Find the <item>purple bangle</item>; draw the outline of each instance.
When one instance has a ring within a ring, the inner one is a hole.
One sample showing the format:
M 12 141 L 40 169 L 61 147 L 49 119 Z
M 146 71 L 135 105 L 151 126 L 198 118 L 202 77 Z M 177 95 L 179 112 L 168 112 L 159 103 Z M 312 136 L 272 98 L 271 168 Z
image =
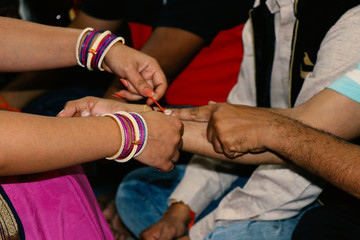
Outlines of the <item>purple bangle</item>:
M 94 30 L 90 32 L 85 39 L 81 49 L 81 58 L 82 64 L 86 65 L 88 56 L 88 52 L 91 44 L 90 43 L 92 42 L 96 35 L 100 34 L 101 33 L 105 31 L 103 31 Z
M 133 144 L 131 144 L 135 139 L 135 133 L 134 131 L 132 122 L 125 116 L 119 114 L 115 114 L 115 115 L 119 115 L 122 118 L 126 120 L 130 127 L 131 132 L 132 136 L 131 140 L 129 142 L 130 146 L 129 148 L 125 150 L 125 147 L 123 153 L 117 158 L 120 159 L 127 157 L 131 152 L 133 147 Z M 129 137 L 128 138 L 129 140 Z
M 88 43 L 85 49 L 84 50 L 84 61 L 85 65 L 86 65 L 89 54 L 89 51 L 91 47 L 91 43 L 92 43 L 95 37 L 105 31 L 97 31 L 91 38 Z
M 83 65 L 84 63 L 85 53 L 84 49 L 88 47 L 87 46 L 89 43 L 91 37 L 95 34 L 96 34 L 96 30 L 93 30 L 89 32 L 86 36 L 82 44 L 80 54 L 80 60 Z
M 118 117 L 120 118 L 123 125 L 126 130 L 126 139 L 125 146 L 122 153 L 121 153 L 117 159 L 121 159 L 126 157 L 131 151 L 131 143 L 130 134 L 131 128 L 128 127 L 125 122 L 126 121 L 124 116 L 119 115 Z
M 125 135 L 125 142 L 124 147 L 122 153 L 120 153 L 119 158 L 126 152 L 127 152 L 128 148 L 131 143 L 129 135 L 129 129 L 126 124 L 123 118 L 124 117 L 118 114 L 114 114 L 119 120 L 121 123 L 124 129 Z
M 94 64 L 96 61 L 96 60 L 101 53 L 99 52 L 101 48 L 102 43 L 103 45 L 104 40 L 106 41 L 110 35 L 106 35 L 100 42 L 98 45 L 96 51 L 95 49 L 96 54 L 93 57 L 91 63 L 92 68 L 95 69 L 97 68 L 94 68 Z
M 97 52 L 96 57 L 92 59 L 92 68 L 96 69 L 100 58 L 103 53 L 105 49 L 111 42 L 113 40 L 116 38 L 117 38 L 117 36 L 113 34 L 109 34 L 101 41 L 96 51 Z
M 143 120 L 136 114 L 134 113 L 130 113 L 135 119 L 138 124 L 139 128 L 140 136 L 139 140 L 140 144 L 138 146 L 137 150 L 135 154 L 137 154 L 141 149 L 144 145 L 144 141 L 146 136 L 146 132 Z

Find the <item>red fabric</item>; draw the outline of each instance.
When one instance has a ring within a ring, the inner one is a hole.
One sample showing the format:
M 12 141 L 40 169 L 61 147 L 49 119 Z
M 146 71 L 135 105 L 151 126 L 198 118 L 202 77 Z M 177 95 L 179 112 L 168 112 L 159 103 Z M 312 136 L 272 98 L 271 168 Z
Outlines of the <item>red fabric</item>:
M 214 39 L 210 46 L 203 48 L 199 53 L 169 87 L 165 96 L 166 103 L 173 106 L 186 105 L 193 105 L 198 106 L 207 104 L 209 100 L 217 102 L 225 102 L 228 94 L 237 81 L 239 71 L 243 55 L 243 48 L 241 36 L 244 25 L 240 25 L 231 29 L 221 31 Z M 139 24 L 131 23 L 130 26 L 134 48 L 140 49 L 147 40 L 151 33 L 151 27 Z
M 131 33 L 132 43 L 134 48 L 139 50 L 146 42 L 150 36 L 152 31 L 152 28 L 149 26 L 141 24 L 135 23 L 129 23 L 129 25 Z

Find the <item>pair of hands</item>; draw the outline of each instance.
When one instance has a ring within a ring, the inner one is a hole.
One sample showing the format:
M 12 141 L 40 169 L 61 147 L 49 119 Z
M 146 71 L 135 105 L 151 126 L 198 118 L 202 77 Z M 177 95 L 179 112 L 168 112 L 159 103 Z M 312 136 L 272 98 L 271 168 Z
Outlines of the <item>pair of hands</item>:
M 63 110 L 56 116 L 61 117 L 77 117 L 100 116 L 106 113 L 113 113 L 118 111 L 139 112 L 144 118 L 148 127 L 148 142 L 143 152 L 135 159 L 145 164 L 165 172 L 171 171 L 174 167 L 174 163 L 178 160 L 180 154 L 178 149 L 181 149 L 182 144 L 183 124 L 179 119 L 169 116 L 167 116 L 160 112 L 154 111 L 150 111 L 144 112 L 144 105 L 122 103 L 114 100 L 91 97 L 87 97 L 66 103 Z
M 173 168 L 173 163 L 177 161 L 182 144 L 183 125 L 181 121 L 186 121 L 207 122 L 207 139 L 213 146 L 215 152 L 223 154 L 229 158 L 235 158 L 249 152 L 254 153 L 266 151 L 268 143 L 272 141 L 274 130 L 274 126 L 284 121 L 285 118 L 266 109 L 256 108 L 240 105 L 236 105 L 225 103 L 211 103 L 205 106 L 190 108 L 167 110 L 165 114 L 154 111 L 144 112 L 144 105 L 122 103 L 114 100 L 87 97 L 85 98 L 68 102 L 65 106 L 63 111 L 58 114 L 59 117 L 88 116 L 97 116 L 122 110 L 122 111 L 141 112 L 148 124 L 149 130 L 149 142 L 145 152 L 139 156 L 137 160 L 154 167 L 162 171 L 171 171 Z
M 215 152 L 223 154 L 227 157 L 232 159 L 247 153 L 255 153 L 267 151 L 267 146 L 274 132 L 274 128 L 277 122 L 284 121 L 284 117 L 279 115 L 268 109 L 251 107 L 243 105 L 237 105 L 226 103 L 219 103 L 209 102 L 209 105 L 199 107 L 183 109 L 175 109 L 168 113 L 167 114 L 175 117 L 184 121 L 190 121 L 203 122 L 207 123 L 207 130 L 206 135 L 207 139 L 212 145 Z
M 248 152 L 257 152 L 264 151 L 264 144 L 259 141 L 260 132 L 264 129 L 264 123 L 259 120 L 266 118 L 276 118 L 276 116 L 263 109 L 252 108 L 245 106 L 222 103 L 216 104 L 211 102 L 209 105 L 196 108 L 188 109 L 174 110 L 172 116 L 182 120 L 188 120 L 204 122 L 208 122 L 207 133 L 208 141 L 213 145 L 215 152 L 224 154 L 231 159 Z M 120 43 L 116 43 L 107 54 L 104 60 L 103 67 L 106 71 L 116 74 L 127 89 L 127 96 L 133 100 L 139 100 L 143 97 L 153 97 L 155 100 L 159 100 L 165 93 L 167 86 L 166 78 L 157 61 L 153 58 L 141 52 L 126 46 Z M 146 104 L 150 105 L 154 103 L 152 99 L 148 98 Z
M 214 151 L 225 155 L 229 158 L 234 158 L 249 152 L 259 152 L 266 151 L 266 135 L 272 137 L 271 132 L 274 122 L 285 118 L 268 110 L 239 105 L 234 105 L 226 103 L 210 103 L 209 105 L 200 107 L 181 109 L 174 109 L 165 113 L 185 121 L 207 122 L 207 139 L 213 145 Z M 170 240 L 174 239 L 181 240 L 190 239 L 186 234 L 186 228 L 190 217 L 189 210 L 186 205 L 181 206 L 178 204 L 170 206 L 159 221 L 145 230 L 140 235 L 140 239 L 149 240 L 159 239 L 166 240 Z
M 268 110 L 264 109 L 224 103 L 213 103 L 201 107 L 167 110 L 165 114 L 154 111 L 144 112 L 144 105 L 130 104 L 120 102 L 112 100 L 92 97 L 85 98 L 68 102 L 65 106 L 63 111 L 58 114 L 59 117 L 88 116 L 97 116 L 110 112 L 123 111 L 140 112 L 147 122 L 149 131 L 149 140 L 144 152 L 136 159 L 146 164 L 162 171 L 171 171 L 179 156 L 179 150 L 181 147 L 181 139 L 183 128 L 182 121 L 186 121 L 207 122 L 207 138 L 212 144 L 215 151 L 224 154 L 229 158 L 233 158 L 249 152 L 259 152 L 267 150 L 266 142 L 272 137 L 273 124 L 278 124 L 283 117 Z M 185 239 L 186 228 L 189 211 L 184 208 L 171 209 L 170 208 L 160 221 L 146 230 L 141 235 L 141 239 L 172 239 L 174 238 Z

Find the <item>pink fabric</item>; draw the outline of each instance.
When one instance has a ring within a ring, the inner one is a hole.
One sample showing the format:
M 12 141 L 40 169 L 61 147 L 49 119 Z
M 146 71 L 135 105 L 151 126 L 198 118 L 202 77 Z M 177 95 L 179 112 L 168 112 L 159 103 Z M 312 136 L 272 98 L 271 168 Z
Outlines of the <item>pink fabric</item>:
M 95 197 L 89 183 L 80 166 L 78 166 L 41 174 L 30 175 L 14 178 L 4 177 L 0 178 L 2 186 L 9 197 L 17 212 L 21 220 L 24 227 L 26 239 L 49 239 L 53 240 L 74 239 L 78 240 L 83 239 L 113 239 L 113 237 L 107 223 L 98 205 Z

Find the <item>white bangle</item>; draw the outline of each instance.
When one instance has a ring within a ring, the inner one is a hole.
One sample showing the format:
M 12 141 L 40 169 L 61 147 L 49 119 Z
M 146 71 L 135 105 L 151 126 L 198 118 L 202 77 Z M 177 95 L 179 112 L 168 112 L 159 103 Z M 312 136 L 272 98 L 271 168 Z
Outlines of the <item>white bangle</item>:
M 126 162 L 133 158 L 137 150 L 138 146 L 138 145 L 135 143 L 139 141 L 139 127 L 136 120 L 135 119 L 132 115 L 127 112 L 123 111 L 118 111 L 120 112 L 116 112 L 116 114 L 122 115 L 129 119 L 133 127 L 134 131 L 132 134 L 136 135 L 134 137 L 135 141 L 131 142 L 132 146 L 133 144 L 131 152 L 125 157 L 126 158 L 120 159 L 119 157 L 115 159 L 115 161 L 120 162 Z
M 97 54 L 97 50 L 98 46 L 103 38 L 112 33 L 108 30 L 104 32 L 95 40 L 95 41 L 91 46 L 89 49 L 88 53 L 87 62 L 87 69 L 91 71 L 94 70 L 91 66 L 91 63 L 93 56 Z
M 121 144 L 119 149 L 113 156 L 107 157 L 105 158 L 108 160 L 113 160 L 120 156 L 120 155 L 123 151 L 125 144 L 125 134 L 124 129 L 120 121 L 115 115 L 111 114 L 104 114 L 101 116 L 105 117 L 109 117 L 116 121 L 119 127 L 121 136 Z
M 119 41 L 123 44 L 125 44 L 125 39 L 122 37 L 118 37 L 112 41 L 106 48 L 102 54 L 99 60 L 98 64 L 98 68 L 100 71 L 104 71 L 104 69 L 102 67 L 102 63 L 104 59 L 105 56 L 112 46 Z
M 85 28 L 80 34 L 77 40 L 76 45 L 75 52 L 76 60 L 79 66 L 84 67 L 86 66 L 82 64 L 80 60 L 79 52 L 80 48 L 80 43 L 82 39 L 85 34 L 86 33 L 95 29 L 91 28 L 87 27 L 89 28 Z

